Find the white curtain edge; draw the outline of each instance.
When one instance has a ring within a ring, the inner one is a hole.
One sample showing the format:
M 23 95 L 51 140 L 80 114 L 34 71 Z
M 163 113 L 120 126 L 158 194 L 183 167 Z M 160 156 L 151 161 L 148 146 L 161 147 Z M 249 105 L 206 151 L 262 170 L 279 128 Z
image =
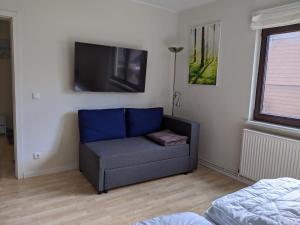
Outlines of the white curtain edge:
M 291 25 L 300 23 L 300 2 L 296 2 L 296 3 L 289 4 L 282 6 L 268 9 L 255 12 L 252 17 L 251 28 L 254 30 L 258 30 L 268 28 Z

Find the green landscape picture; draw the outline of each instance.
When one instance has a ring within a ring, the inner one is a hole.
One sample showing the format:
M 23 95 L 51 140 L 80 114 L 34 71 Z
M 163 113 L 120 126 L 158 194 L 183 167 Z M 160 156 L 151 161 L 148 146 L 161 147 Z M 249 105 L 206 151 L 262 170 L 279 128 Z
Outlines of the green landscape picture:
M 190 48 L 191 50 L 189 58 L 189 84 L 212 85 L 216 85 L 217 81 L 218 67 L 219 52 L 220 30 L 220 22 L 211 24 L 195 27 L 191 30 L 191 44 Z

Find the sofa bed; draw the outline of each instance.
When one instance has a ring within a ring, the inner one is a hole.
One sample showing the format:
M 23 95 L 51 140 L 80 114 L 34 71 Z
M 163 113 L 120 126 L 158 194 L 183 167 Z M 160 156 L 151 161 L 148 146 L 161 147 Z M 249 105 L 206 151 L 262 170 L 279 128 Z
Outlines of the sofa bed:
M 130 108 L 120 108 L 118 109 L 86 110 L 80 110 L 78 113 L 80 136 L 79 161 L 79 166 L 82 173 L 96 189 L 99 194 L 104 193 L 111 189 L 150 180 L 178 174 L 189 173 L 197 168 L 199 131 L 200 127 L 198 123 L 183 119 L 167 116 L 163 114 L 163 108 L 138 109 Z M 146 137 L 146 135 L 164 129 L 168 129 L 180 135 L 187 137 L 187 142 L 184 144 L 165 146 L 160 145 Z

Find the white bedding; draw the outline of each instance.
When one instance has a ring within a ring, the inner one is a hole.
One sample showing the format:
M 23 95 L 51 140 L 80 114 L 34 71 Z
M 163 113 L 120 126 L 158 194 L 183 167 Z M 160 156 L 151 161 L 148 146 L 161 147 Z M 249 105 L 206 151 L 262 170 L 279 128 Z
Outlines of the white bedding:
M 300 225 L 300 181 L 292 178 L 282 178 L 278 179 L 268 179 L 262 180 L 251 186 L 218 199 L 212 203 L 212 207 L 207 211 L 206 216 L 213 221 L 221 225 Z
M 214 225 L 203 217 L 197 214 L 190 212 L 185 212 L 183 213 L 179 213 L 171 215 L 164 216 L 158 217 L 148 220 L 140 222 L 131 225 Z

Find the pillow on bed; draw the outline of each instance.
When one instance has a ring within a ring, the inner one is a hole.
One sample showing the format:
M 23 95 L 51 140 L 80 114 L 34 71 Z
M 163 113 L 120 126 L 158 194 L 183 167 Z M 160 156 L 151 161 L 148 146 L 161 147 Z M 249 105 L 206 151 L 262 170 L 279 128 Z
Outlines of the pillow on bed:
M 170 130 L 165 130 L 157 132 L 156 132 L 146 135 L 149 139 L 161 145 L 165 146 L 178 145 L 182 144 L 186 144 L 188 137 L 186 136 L 179 135 L 175 133 Z

